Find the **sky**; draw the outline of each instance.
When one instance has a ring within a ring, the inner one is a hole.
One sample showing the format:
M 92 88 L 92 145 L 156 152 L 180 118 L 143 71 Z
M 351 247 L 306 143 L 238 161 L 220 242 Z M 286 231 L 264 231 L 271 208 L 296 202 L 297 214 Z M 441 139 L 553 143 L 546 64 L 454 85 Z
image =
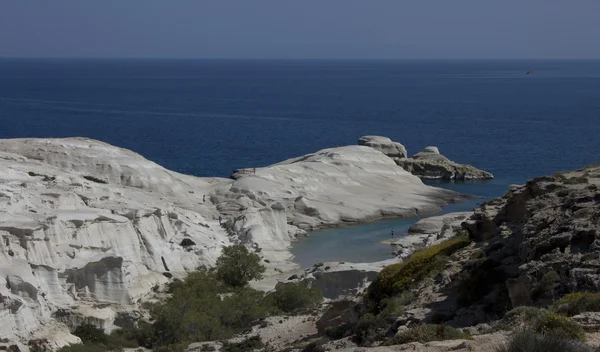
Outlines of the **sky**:
M 570 59 L 585 59 L 600 58 L 600 0 L 346 0 L 103 0 L 95 1 L 73 0 L 1 0 L 0 5 L 0 57 L 151 58 L 174 58 L 361 59 Z

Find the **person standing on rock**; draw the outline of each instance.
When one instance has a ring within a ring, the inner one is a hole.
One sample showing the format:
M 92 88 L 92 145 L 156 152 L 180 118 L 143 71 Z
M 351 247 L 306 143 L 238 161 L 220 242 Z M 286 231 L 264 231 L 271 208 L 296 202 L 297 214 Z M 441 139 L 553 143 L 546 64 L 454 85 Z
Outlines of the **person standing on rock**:
M 203 203 L 205 203 L 205 195 L 203 195 Z
M 222 218 L 219 214 L 219 223 L 221 226 L 222 222 Z

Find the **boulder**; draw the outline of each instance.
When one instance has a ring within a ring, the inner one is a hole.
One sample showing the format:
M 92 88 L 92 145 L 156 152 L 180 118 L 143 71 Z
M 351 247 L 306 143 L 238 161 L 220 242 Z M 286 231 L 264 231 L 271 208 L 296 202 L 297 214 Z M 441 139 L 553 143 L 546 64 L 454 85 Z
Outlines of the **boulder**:
M 394 158 L 407 158 L 407 153 L 406 148 L 401 144 L 397 142 L 392 141 L 390 138 L 381 136 L 363 136 L 358 139 L 358 145 L 367 146 L 380 151 L 389 157 Z

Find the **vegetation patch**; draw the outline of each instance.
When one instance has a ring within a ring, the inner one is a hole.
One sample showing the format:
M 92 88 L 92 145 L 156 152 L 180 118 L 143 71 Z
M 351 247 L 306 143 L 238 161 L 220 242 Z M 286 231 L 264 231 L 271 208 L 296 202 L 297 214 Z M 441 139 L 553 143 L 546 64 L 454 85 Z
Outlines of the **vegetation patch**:
M 378 311 L 380 303 L 384 298 L 393 296 L 397 294 L 410 289 L 426 278 L 434 276 L 442 271 L 446 265 L 448 256 L 467 246 L 471 242 L 464 236 L 460 236 L 451 239 L 439 244 L 424 249 L 414 253 L 408 258 L 401 263 L 395 264 L 385 267 L 374 281 L 369 287 L 367 293 L 367 303 L 373 306 L 373 304 Z
M 267 297 L 268 304 L 285 313 L 300 313 L 304 311 L 318 307 L 322 301 L 323 297 L 320 290 L 316 288 L 309 288 L 303 281 L 298 283 L 290 283 L 281 285 L 276 291 Z
M 527 330 L 516 333 L 506 344 L 502 345 L 496 349 L 496 352 L 594 352 L 594 349 L 587 346 L 579 342 L 568 339 L 552 334 L 540 334 L 530 330 Z
M 518 307 L 508 312 L 503 319 L 503 323 L 526 330 L 530 330 L 538 333 L 549 334 L 566 339 L 581 341 L 585 341 L 585 333 L 581 326 L 576 323 L 566 316 L 560 315 L 550 311 L 533 307 Z
M 398 334 L 384 343 L 386 346 L 403 344 L 413 342 L 419 342 L 423 343 L 433 341 L 465 339 L 471 339 L 471 335 L 453 327 L 449 326 L 433 324 L 421 324 L 407 330 Z
M 216 274 L 218 279 L 229 286 L 238 287 L 245 286 L 249 281 L 261 279 L 263 274 L 266 270 L 264 266 L 260 264 L 260 257 L 254 253 L 250 253 L 246 247 L 242 245 L 234 245 L 223 248 L 222 254 L 218 259 L 216 265 Z
M 585 312 L 600 312 L 600 293 L 584 292 L 580 292 L 576 293 L 571 293 L 564 296 L 555 304 L 555 310 L 559 313 L 569 316 L 573 316 Z
M 151 320 L 149 322 L 139 321 L 136 328 L 117 330 L 107 337 L 101 329 L 89 324 L 82 324 L 73 333 L 82 339 L 84 345 L 74 345 L 63 348 L 61 352 L 119 350 L 125 348 L 145 347 L 157 352 L 183 351 L 191 343 L 197 342 L 227 340 L 238 334 L 248 330 L 261 319 L 281 311 L 292 312 L 317 305 L 323 299 L 318 290 L 308 288 L 302 284 L 285 285 L 275 292 L 271 298 L 266 298 L 263 292 L 255 290 L 247 286 L 248 281 L 260 277 L 264 269 L 257 255 L 249 252 L 242 244 L 223 248 L 223 254 L 217 261 L 218 265 L 215 271 L 204 270 L 190 273 L 184 280 L 175 279 L 168 284 L 167 291 L 170 295 L 164 302 L 148 306 Z M 222 350 L 227 352 L 250 351 L 263 345 L 258 337 L 252 337 L 238 343 L 225 343 Z

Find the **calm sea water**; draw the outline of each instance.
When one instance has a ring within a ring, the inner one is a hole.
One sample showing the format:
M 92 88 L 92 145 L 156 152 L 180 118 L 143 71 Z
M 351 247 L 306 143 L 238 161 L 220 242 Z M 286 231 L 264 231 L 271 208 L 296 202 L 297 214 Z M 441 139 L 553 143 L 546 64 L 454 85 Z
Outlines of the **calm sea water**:
M 403 143 L 411 154 L 428 145 L 437 145 L 443 154 L 456 161 L 472 164 L 493 173 L 497 179 L 487 183 L 442 185 L 463 192 L 489 197 L 502 194 L 510 183 L 522 183 L 528 178 L 600 162 L 600 61 L 213 61 L 175 60 L 24 60 L 2 59 L 0 63 L 0 138 L 87 136 L 131 149 L 173 170 L 200 176 L 228 176 L 234 168 L 266 165 L 331 146 L 354 144 L 359 136 L 370 134 L 385 135 Z M 339 240 L 340 233 L 320 237 L 323 243 L 307 242 L 310 247 L 331 245 L 325 256 L 337 245 L 339 252 L 359 252 L 360 246 L 373 239 L 364 227 L 357 236 L 357 245 L 352 245 Z M 384 238 L 393 224 L 384 223 L 381 230 L 372 230 Z M 524 75 L 532 68 L 534 75 Z

